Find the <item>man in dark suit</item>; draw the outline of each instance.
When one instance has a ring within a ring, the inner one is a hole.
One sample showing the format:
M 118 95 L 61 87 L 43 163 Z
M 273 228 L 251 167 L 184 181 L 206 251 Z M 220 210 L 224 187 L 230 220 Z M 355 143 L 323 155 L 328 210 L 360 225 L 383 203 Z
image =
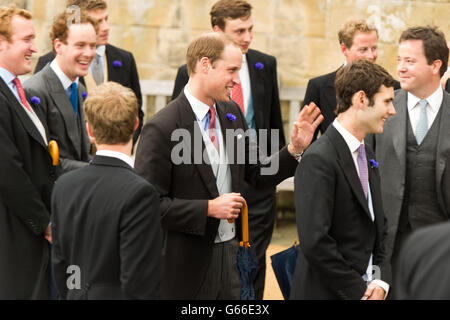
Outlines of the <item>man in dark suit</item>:
M 61 165 L 64 171 L 72 170 L 86 165 L 89 160 L 90 144 L 84 123 L 83 101 L 87 92 L 83 85 L 79 82 L 79 78 L 87 74 L 89 66 L 95 54 L 96 35 L 95 22 L 85 15 L 81 15 L 80 23 L 73 23 L 69 28 L 67 22 L 72 16 L 66 13 L 62 13 L 56 18 L 52 27 L 51 38 L 55 48 L 56 56 L 52 63 L 26 81 L 24 87 L 30 94 L 40 99 L 38 107 L 44 112 L 51 139 L 57 140 L 60 147 Z
M 236 267 L 239 231 L 239 214 L 245 200 L 241 195 L 246 181 L 259 188 L 272 187 L 293 174 L 302 150 L 309 145 L 314 131 L 322 119 L 317 107 L 313 105 L 303 110 L 294 126 L 290 144 L 268 159 L 260 155 L 257 145 L 247 132 L 247 123 L 238 105 L 229 98 L 229 92 L 239 81 L 239 70 L 242 64 L 242 53 L 238 44 L 224 33 L 216 32 L 201 36 L 193 41 L 188 48 L 187 61 L 190 77 L 188 84 L 179 96 L 147 122 L 143 129 L 136 155 L 136 171 L 154 185 L 160 194 L 160 209 L 164 234 L 161 292 L 162 298 L 175 299 L 239 299 L 240 285 Z M 238 219 L 230 222 L 226 219 Z
M 142 108 L 142 97 L 136 63 L 132 53 L 109 44 L 108 44 L 110 28 L 108 18 L 107 3 L 103 0 L 67 0 L 67 7 L 78 6 L 81 10 L 85 11 L 88 16 L 97 21 L 98 27 L 96 55 L 91 65 L 89 74 L 82 78 L 80 78 L 80 82 L 87 87 L 88 92 L 99 84 L 108 81 L 113 81 L 121 84 L 126 87 L 131 88 L 136 95 L 138 100 L 139 124 L 138 130 L 134 133 L 133 143 L 136 143 L 142 128 L 144 116 Z M 56 57 L 53 51 L 40 57 L 35 69 L 35 74 L 41 70 Z
M 363 20 L 349 20 L 338 33 L 339 42 L 341 51 L 345 57 L 345 61 L 344 65 L 351 63 L 360 59 L 366 59 L 375 62 L 378 55 L 378 31 L 375 26 L 369 24 Z M 321 110 L 324 120 L 315 134 L 314 140 L 316 139 L 319 131 L 323 134 L 336 117 L 335 111 L 337 103 L 336 99 L 335 84 L 336 74 L 339 69 L 331 73 L 314 78 L 309 81 L 302 106 L 308 105 L 313 101 Z M 396 81 L 393 89 L 400 89 L 400 84 Z
M 243 55 L 243 63 L 239 73 L 240 79 L 240 85 L 235 86 L 230 97 L 239 104 L 247 122 L 248 127 L 257 131 L 262 130 L 267 130 L 267 135 L 259 139 L 258 143 L 267 155 L 275 153 L 285 145 L 285 140 L 280 105 L 276 62 L 276 58 L 256 50 L 249 49 L 253 36 L 253 22 L 251 16 L 252 7 L 248 2 L 241 0 L 220 0 L 214 4 L 211 10 L 211 24 L 214 32 L 223 32 L 229 35 L 240 44 Z M 272 236 L 276 211 L 276 201 L 275 187 L 264 190 L 258 190 L 247 184 L 243 195 L 247 201 L 249 212 L 249 221 L 250 235 L 259 263 L 259 270 L 255 281 L 256 299 L 263 299 L 266 265 L 266 251 Z M 186 65 L 182 65 L 178 71 L 172 96 L 172 100 L 176 99 L 187 83 L 189 78 Z M 270 143 L 272 135 L 276 133 L 274 146 Z
M 52 198 L 53 260 L 57 287 L 62 299 L 159 299 L 161 240 L 161 231 L 158 195 L 153 186 L 133 172 L 133 161 L 131 157 L 133 131 L 137 129 L 139 122 L 137 110 L 137 100 L 132 90 L 113 82 L 108 82 L 93 90 L 84 105 L 87 122 L 87 130 L 91 139 L 95 141 L 97 152 L 90 165 L 64 175 L 58 180 Z
M 364 299 L 377 300 L 384 299 L 388 293 L 391 274 L 389 262 L 386 256 L 384 245 L 387 227 L 381 201 L 380 180 L 376 162 L 370 149 L 365 146 L 364 139 L 367 134 L 383 132 L 384 121 L 396 113 L 392 103 L 394 96 L 394 79 L 380 66 L 366 60 L 359 60 L 342 68 L 337 74 L 336 87 L 338 102 L 337 111 L 338 115 L 322 137 L 309 147 L 295 173 L 295 200 L 300 247 L 291 290 L 291 299 Z
M 450 193 L 450 189 L 442 189 L 443 173 L 446 168 L 446 158 L 450 151 L 450 95 L 443 90 L 440 83 L 441 77 L 447 69 L 447 65 L 449 53 L 443 33 L 433 27 L 414 27 L 404 31 L 400 39 L 397 70 L 403 90 L 396 90 L 394 104 L 398 115 L 386 121 L 384 134 L 376 136 L 374 143 L 377 158 L 380 162 L 380 169 L 383 204 L 388 221 L 387 253 L 390 258 L 395 276 L 398 256 L 403 242 L 413 230 L 436 223 L 450 220 L 450 211 L 445 206 L 443 199 Z
M 56 176 L 47 147 L 48 132 L 39 110 L 27 101 L 22 87 L 17 77 L 31 71 L 30 57 L 37 51 L 34 41 L 35 34 L 30 15 L 27 11 L 15 8 L 0 7 L 1 37 L 0 42 L 0 169 L 2 173 L 0 181 L 0 253 L 2 262 L 0 264 L 0 299 L 47 299 L 49 294 L 48 280 L 49 242 L 51 242 L 50 213 L 50 196 Z
M 395 294 L 398 299 L 417 300 L 450 300 L 450 275 L 448 266 L 450 254 L 450 222 L 446 222 L 423 228 L 414 232 L 405 242 L 400 254 L 398 265 L 398 270 L 395 276 Z

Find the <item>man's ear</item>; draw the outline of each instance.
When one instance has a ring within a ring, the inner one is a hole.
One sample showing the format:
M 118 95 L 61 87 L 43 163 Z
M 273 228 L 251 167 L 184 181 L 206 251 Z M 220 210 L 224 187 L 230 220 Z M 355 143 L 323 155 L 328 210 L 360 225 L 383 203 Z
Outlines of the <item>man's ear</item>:
M 440 60 L 436 60 L 432 62 L 433 70 L 433 74 L 440 74 L 440 70 L 442 65 L 442 61 Z
M 136 121 L 135 126 L 133 132 L 134 132 L 138 129 L 139 125 L 139 119 L 140 118 L 136 117 Z
M 61 54 L 61 47 L 63 43 L 64 42 L 60 41 L 58 38 L 54 40 L 53 44 L 54 50 L 56 54 L 56 55 Z
M 86 120 L 86 129 L 89 137 L 90 143 L 94 145 L 95 143 L 95 138 L 92 132 L 88 122 Z
M 7 49 L 9 43 L 5 36 L 1 35 L 0 36 L 0 51 L 3 51 Z
M 199 60 L 198 64 L 199 62 L 200 69 L 202 73 L 206 73 L 211 69 L 211 65 L 210 60 L 208 57 L 203 57 Z
M 213 26 L 213 30 L 214 32 L 218 32 L 221 31 L 222 33 L 222 31 L 218 25 L 214 25 L 216 26 Z
M 359 90 L 361 91 L 356 92 L 353 97 L 352 100 L 352 104 L 356 106 L 359 109 L 363 109 L 367 104 L 368 99 L 366 94 L 363 90 Z

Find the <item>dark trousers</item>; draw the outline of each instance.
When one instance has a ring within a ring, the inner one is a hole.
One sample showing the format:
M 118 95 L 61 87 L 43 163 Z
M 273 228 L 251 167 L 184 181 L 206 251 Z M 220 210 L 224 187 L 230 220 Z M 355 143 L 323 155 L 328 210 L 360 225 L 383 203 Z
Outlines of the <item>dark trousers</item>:
M 258 190 L 247 184 L 243 196 L 247 202 L 249 210 L 249 231 L 250 243 L 256 255 L 258 261 L 259 269 L 254 282 L 255 296 L 255 300 L 262 300 L 264 292 L 266 272 L 266 251 L 270 243 L 273 233 L 276 210 L 276 188 L 271 188 L 262 190 Z
M 237 254 L 239 246 L 238 240 L 234 239 L 222 243 L 214 244 L 211 260 L 210 264 L 199 292 L 195 298 L 199 300 L 239 300 L 241 286 L 237 266 Z

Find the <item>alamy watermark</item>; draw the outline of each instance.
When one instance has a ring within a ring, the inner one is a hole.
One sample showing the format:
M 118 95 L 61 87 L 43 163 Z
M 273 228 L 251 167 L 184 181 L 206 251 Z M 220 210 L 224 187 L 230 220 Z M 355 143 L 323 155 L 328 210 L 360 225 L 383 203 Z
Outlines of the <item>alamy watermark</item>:
M 242 129 L 225 129 L 225 135 L 219 143 L 224 144 L 226 155 L 221 157 L 214 156 L 214 149 L 210 148 L 203 148 L 204 142 L 199 126 L 194 125 L 194 136 L 192 137 L 191 132 L 186 129 L 181 128 L 173 131 L 171 137 L 171 141 L 178 143 L 172 148 L 171 155 L 171 160 L 174 165 L 189 164 L 211 164 L 212 160 L 216 164 L 261 164 L 261 175 L 274 175 L 278 173 L 279 169 L 279 157 L 269 157 L 266 155 L 276 153 L 279 149 L 279 129 L 270 130 L 264 129 L 257 130 L 249 129 L 245 131 Z M 271 150 L 268 150 L 268 141 L 270 141 Z M 204 135 L 209 135 L 208 130 Z

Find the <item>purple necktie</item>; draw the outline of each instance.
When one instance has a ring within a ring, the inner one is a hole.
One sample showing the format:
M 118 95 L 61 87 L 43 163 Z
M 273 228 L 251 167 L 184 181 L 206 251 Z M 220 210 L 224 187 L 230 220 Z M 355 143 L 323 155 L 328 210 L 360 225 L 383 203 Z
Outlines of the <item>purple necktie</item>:
M 359 175 L 360 181 L 366 198 L 367 200 L 368 194 L 368 168 L 366 154 L 364 144 L 361 144 L 358 150 L 357 162 L 359 171 Z

